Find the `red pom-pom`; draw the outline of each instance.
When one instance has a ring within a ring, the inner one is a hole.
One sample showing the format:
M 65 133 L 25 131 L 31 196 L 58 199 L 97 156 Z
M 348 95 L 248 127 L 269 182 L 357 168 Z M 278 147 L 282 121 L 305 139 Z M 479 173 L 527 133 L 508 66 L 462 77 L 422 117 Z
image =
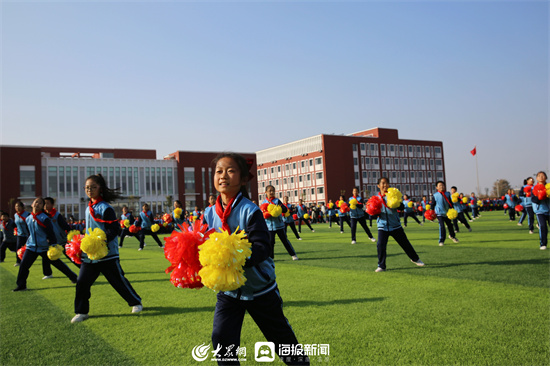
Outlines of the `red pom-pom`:
M 266 220 L 267 219 L 271 217 L 271 214 L 268 212 L 267 211 L 263 212 L 263 216 Z
M 437 217 L 435 211 L 430 209 L 425 211 L 424 216 L 425 218 L 431 221 L 434 221 Z
M 165 223 L 171 223 L 173 220 L 172 216 L 170 214 L 166 213 L 167 214 L 164 214 L 162 218 Z
M 501 198 L 503 201 L 505 198 L 504 194 Z
M 124 221 L 125 220 L 120 220 L 120 225 L 121 229 L 124 229 L 125 228 Z
M 508 209 L 509 205 L 505 203 L 503 206 L 504 209 Z
M 377 196 L 373 196 L 367 201 L 366 206 L 366 212 L 370 215 L 372 216 L 379 215 L 381 211 L 383 203 L 381 197 Z
M 418 209 L 419 212 L 422 212 L 424 208 L 422 207 L 424 206 L 419 206 Z
M 340 205 L 340 212 L 343 213 L 349 212 L 350 210 L 349 206 L 346 202 L 342 202 Z
M 138 232 L 141 229 L 135 225 L 131 225 L 129 229 L 130 232 L 134 234 Z
M 171 272 L 170 280 L 174 286 L 182 288 L 200 288 L 204 286 L 198 273 L 202 267 L 199 260 L 199 246 L 216 230 L 212 229 L 208 230 L 208 225 L 204 224 L 199 220 L 196 219 L 192 227 L 185 223 L 179 226 L 182 232 L 173 231 L 171 236 L 164 238 L 165 242 L 165 257 L 172 265 L 165 270 L 166 274 Z
M 533 186 L 529 185 L 528 185 L 523 188 L 523 192 L 524 191 L 526 197 L 530 197 L 531 195 L 532 190 Z
M 266 202 L 266 203 L 261 204 L 260 207 L 260 208 L 262 212 L 266 212 L 269 205 L 270 204 Z
M 524 207 L 521 205 L 516 205 L 515 208 L 515 210 L 519 212 L 523 211 Z
M 25 245 L 18 250 L 17 251 L 17 255 L 20 260 L 22 260 L 24 253 L 26 250 L 26 245 Z
M 85 235 L 77 234 L 72 237 L 71 242 L 67 243 L 65 246 L 65 250 L 67 255 L 73 262 L 77 264 L 81 264 L 82 263 L 81 256 L 82 256 L 81 243 L 82 237 L 83 239 Z
M 543 183 L 539 183 L 535 185 L 532 190 L 532 194 L 536 196 L 539 200 L 544 200 L 547 196 L 545 185 L 541 184 Z
M 297 214 L 293 214 L 293 218 L 294 220 L 298 220 L 298 215 Z

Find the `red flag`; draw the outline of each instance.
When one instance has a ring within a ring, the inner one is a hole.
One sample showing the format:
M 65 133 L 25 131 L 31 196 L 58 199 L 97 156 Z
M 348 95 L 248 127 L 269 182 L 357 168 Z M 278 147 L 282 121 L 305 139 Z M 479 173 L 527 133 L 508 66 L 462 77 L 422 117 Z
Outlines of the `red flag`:
M 475 156 L 477 151 L 476 152 L 476 147 L 474 147 L 474 149 L 469 152 L 474 156 Z

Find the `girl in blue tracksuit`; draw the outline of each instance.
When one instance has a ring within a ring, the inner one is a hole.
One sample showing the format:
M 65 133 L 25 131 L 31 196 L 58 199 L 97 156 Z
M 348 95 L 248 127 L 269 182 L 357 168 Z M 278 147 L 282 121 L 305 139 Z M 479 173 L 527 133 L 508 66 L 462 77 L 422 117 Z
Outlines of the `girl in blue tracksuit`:
M 209 206 L 204 209 L 203 217 L 207 212 L 215 208 L 216 198 L 214 195 L 210 195 L 208 198 Z
M 432 209 L 434 210 L 437 216 L 439 224 L 439 246 L 443 246 L 446 238 L 446 232 L 445 227 L 446 225 L 450 233 L 449 237 L 453 242 L 458 243 L 459 241 L 456 237 L 452 224 L 451 220 L 447 217 L 447 213 L 450 208 L 453 208 L 453 205 L 451 201 L 451 197 L 450 193 L 445 191 L 445 183 L 442 181 L 438 181 L 436 184 L 437 193 L 436 191 L 433 195 L 433 200 L 431 204 Z
M 453 219 L 452 222 L 456 233 L 460 232 L 459 231 L 458 222 L 462 223 L 471 233 L 472 230 L 470 226 L 464 216 L 464 206 L 461 200 L 462 194 L 459 194 L 457 201 L 452 203 L 453 204 L 453 208 L 457 211 L 458 215 L 457 218 Z M 458 187 L 455 186 L 451 187 L 451 196 L 457 192 L 457 188 Z
M 474 220 L 479 217 L 479 212 L 477 202 L 478 200 L 474 192 L 471 192 L 470 201 L 470 206 L 472 215 L 472 219 Z
M 71 230 L 71 228 L 64 218 L 64 216 L 59 213 L 54 206 L 55 204 L 55 199 L 51 197 L 45 197 L 44 199 L 45 203 L 44 210 L 49 216 L 53 226 L 56 237 L 56 242 L 63 246 L 67 243 L 67 232 Z M 79 269 L 80 265 L 73 262 L 70 258 L 66 253 L 63 247 L 63 253 L 72 264 L 76 265 Z M 45 276 L 50 278 L 54 276 Z M 51 269 L 48 270 L 51 272 Z
M 546 199 L 540 200 L 535 195 L 531 195 L 534 213 L 537 215 L 537 219 L 539 226 L 540 250 L 547 250 L 547 245 L 548 227 L 550 224 L 550 199 L 547 195 Z M 536 179 L 538 183 L 545 185 L 547 184 L 547 175 L 543 170 L 537 173 Z
M 224 153 L 217 156 L 213 162 L 215 166 L 214 185 L 220 194 L 217 200 L 215 209 L 209 211 L 204 218 L 209 227 L 218 230 L 220 227 L 232 233 L 238 228 L 245 231 L 251 244 L 252 253 L 244 265 L 246 283 L 237 290 L 218 293 L 213 326 L 212 339 L 213 345 L 221 345 L 223 350 L 234 350 L 239 347 L 242 324 L 246 311 L 252 317 L 268 341 L 274 342 L 276 352 L 280 351 L 280 344 L 292 345 L 290 347 L 301 347 L 290 325 L 283 312 L 282 302 L 275 278 L 275 268 L 271 253 L 269 232 L 260 209 L 247 198 L 246 184 L 250 176 L 246 159 L 238 154 Z M 306 356 L 287 358 L 280 355 L 282 361 L 288 364 L 310 364 Z M 226 356 L 231 360 L 218 358 L 218 364 L 239 364 L 235 353 Z
M 177 232 L 181 232 L 180 225 L 183 225 L 184 222 L 186 222 L 185 217 L 185 212 L 183 211 L 181 201 L 177 200 L 175 200 L 173 204 L 172 219 L 173 219 L 172 223 L 174 228 Z M 175 212 L 176 208 L 181 210 L 181 214 L 177 218 Z
M 332 226 L 332 222 L 336 222 L 336 205 L 331 201 L 333 200 L 329 200 L 327 207 L 326 216 L 327 214 L 327 220 L 329 224 L 329 228 L 333 227 Z
M 363 198 L 359 194 L 359 187 L 354 187 L 352 191 L 352 197 L 349 198 L 348 205 L 354 198 L 357 202 L 355 210 L 350 207 L 351 239 L 352 239 L 351 243 L 354 244 L 356 243 L 356 238 L 357 224 L 360 224 L 371 241 L 374 242 L 376 241 L 373 236 L 368 227 L 366 223 L 365 213 L 363 210 L 363 204 L 364 206 Z
M 14 221 L 16 225 L 17 229 L 16 248 L 16 252 L 25 245 L 26 242 L 29 235 L 29 231 L 26 222 L 26 220 L 30 213 L 24 210 L 25 207 L 23 201 L 19 201 L 15 203 L 15 208 L 16 212 L 14 216 Z M 43 267 L 43 272 L 44 276 L 51 275 L 51 268 L 49 264 L 49 260 L 47 261 L 43 259 L 42 263 Z M 16 255 L 16 263 L 14 266 L 19 266 L 22 260 Z
M 130 226 L 134 224 L 135 220 L 132 213 L 131 213 L 126 205 L 125 204 L 122 208 L 122 212 L 120 218 L 120 219 L 122 223 L 126 220 L 130 220 L 129 221 Z M 123 243 L 126 236 L 135 236 L 134 234 L 130 232 L 129 227 L 124 226 L 120 232 L 119 237 L 119 248 L 123 248 Z
M 14 235 L 14 231 L 16 227 L 15 223 L 9 216 L 8 212 L 2 212 L 0 219 L 0 230 L 3 235 L 2 239 L 0 242 L 0 263 L 4 262 L 6 255 L 6 250 L 14 251 L 16 247 L 16 236 Z
M 413 201 L 409 199 L 408 195 L 403 195 L 404 215 L 404 226 L 407 227 L 407 219 L 409 216 L 413 218 L 418 224 L 422 226 L 423 225 L 418 219 L 415 212 L 415 205 Z M 410 208 L 409 206 L 409 202 L 412 202 L 412 206 Z
M 152 236 L 154 240 L 155 240 L 159 247 L 163 248 L 163 245 L 155 232 L 152 232 L 151 227 L 154 223 L 153 215 L 149 208 L 149 204 L 144 204 L 142 207 L 142 211 L 140 214 L 140 219 L 141 229 L 139 235 L 140 246 L 138 250 L 143 250 L 145 243 L 145 236 L 148 235 Z
M 528 217 L 528 221 L 529 233 L 533 235 L 534 229 L 534 216 L 535 216 L 532 204 L 532 194 L 531 192 L 534 184 L 534 180 L 532 177 L 528 177 L 525 181 L 524 184 L 519 193 L 524 209 L 518 223 L 519 226 L 521 226 L 526 216 Z
M 515 221 L 515 214 L 516 196 L 514 193 L 513 189 L 509 189 L 506 194 L 505 197 L 505 202 L 508 206 L 509 220 L 511 221 Z
M 390 186 L 389 183 L 389 179 L 385 177 L 381 177 L 378 181 L 378 187 L 380 191 L 379 195 L 383 202 L 381 212 L 377 219 L 378 235 L 377 249 L 378 253 L 378 266 L 375 272 L 382 272 L 386 270 L 386 252 L 388 240 L 391 235 L 405 252 L 412 262 L 419 266 L 424 266 L 425 264 L 420 260 L 418 255 L 412 246 L 405 233 L 401 225 L 398 209 L 403 209 L 403 203 L 400 208 L 395 209 L 389 208 L 386 203 L 387 201 L 386 194 Z
M 346 222 L 351 229 L 351 225 L 349 215 L 349 211 L 345 212 L 342 212 L 342 211 L 338 205 L 338 215 L 340 227 L 340 233 L 343 234 L 344 232 L 344 222 Z M 345 198 L 342 194 L 338 202 L 346 202 Z
M 298 227 L 298 232 L 301 233 L 301 229 L 302 221 L 306 224 L 311 231 L 311 232 L 315 232 L 313 228 L 312 228 L 310 224 L 309 219 L 305 219 L 304 216 L 307 212 L 307 208 L 303 205 L 303 200 L 301 199 L 300 198 L 298 206 L 297 204 Z
M 85 185 L 86 194 L 89 198 L 88 207 L 85 214 L 86 220 L 86 232 L 98 228 L 105 232 L 107 239 L 108 254 L 103 258 L 96 260 L 92 260 L 82 251 L 82 262 L 77 282 L 74 305 L 75 315 L 70 322 L 75 323 L 87 320 L 89 311 L 89 300 L 91 296 L 91 287 L 101 273 L 111 285 L 132 308 L 132 313 L 137 313 L 142 310 L 141 299 L 125 277 L 119 261 L 118 240 L 119 223 L 114 210 L 109 203 L 120 197 L 118 192 L 108 188 L 102 174 L 88 176 Z
M 284 220 L 284 215 L 288 209 L 279 199 L 275 198 L 275 187 L 269 184 L 266 188 L 266 199 L 262 203 L 272 204 L 281 206 L 282 210 L 282 214 L 277 217 L 269 217 L 265 219 L 270 235 L 271 254 L 271 258 L 274 258 L 275 235 L 277 235 L 285 247 L 288 253 L 292 258 L 294 260 L 298 260 L 296 253 L 292 245 L 288 239 L 286 234 Z
M 287 230 L 289 226 L 293 232 L 297 240 L 302 240 L 296 228 L 295 223 L 294 215 L 296 214 L 297 216 L 297 211 L 293 205 L 289 206 L 289 198 L 290 197 L 286 196 L 283 198 L 284 202 L 283 203 L 285 207 L 286 207 L 288 211 L 288 215 L 285 215 L 284 219 L 285 229 L 285 233 L 287 233 Z M 288 238 L 288 233 L 287 236 Z
M 30 268 L 39 255 L 42 257 L 43 261 L 47 261 L 63 273 L 75 284 L 78 276 L 69 269 L 67 265 L 59 259 L 50 261 L 47 255 L 50 245 L 58 244 L 56 238 L 52 223 L 49 217 L 44 211 L 44 199 L 39 197 L 34 200 L 32 206 L 33 210 L 31 214 L 27 217 L 26 222 L 29 234 L 26 244 L 26 249 L 20 264 L 17 279 L 17 287 L 12 291 L 22 291 L 27 289 L 27 280 Z M 59 243 L 62 245 L 65 243 Z

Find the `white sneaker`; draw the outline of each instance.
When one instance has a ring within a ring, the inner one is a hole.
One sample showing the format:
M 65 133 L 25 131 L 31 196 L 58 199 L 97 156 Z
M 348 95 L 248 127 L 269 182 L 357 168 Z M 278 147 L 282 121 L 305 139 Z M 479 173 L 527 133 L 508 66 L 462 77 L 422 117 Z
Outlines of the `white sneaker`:
M 379 267 L 374 271 L 377 272 L 383 272 L 386 270 L 384 269 L 380 267 Z
M 45 276 L 41 279 L 46 280 L 44 279 L 49 279 L 53 278 L 53 275 L 47 275 L 49 276 Z
M 373 242 L 376 242 L 376 239 L 373 237 L 372 237 L 369 239 Z
M 298 240 L 302 240 L 301 236 L 300 238 L 296 239 Z
M 420 222 L 420 226 L 423 226 L 425 224 L 421 223 Z
M 292 260 L 295 261 L 300 259 L 296 256 L 292 256 Z
M 541 245 L 540 250 L 546 250 L 547 248 L 547 246 L 542 246 Z
M 451 240 L 455 243 L 459 243 L 459 240 L 456 238 L 451 238 Z
M 522 226 L 522 223 L 519 223 L 516 225 L 521 226 Z
M 89 315 L 87 314 L 77 314 L 72 318 L 71 323 L 76 323 L 81 322 L 89 318 Z
M 14 267 L 19 267 L 20 265 L 20 263 L 16 263 L 15 262 Z
M 143 310 L 143 306 L 140 304 L 141 305 L 136 305 L 132 307 L 132 313 L 138 313 L 142 311 Z
M 535 232 L 531 230 L 530 229 L 529 234 L 533 234 Z
M 143 249 L 144 248 L 139 248 L 138 251 L 142 251 Z
M 315 232 L 315 230 L 311 230 L 311 232 Z
M 424 264 L 421 260 L 416 261 L 416 262 L 411 260 L 411 262 L 417 265 L 418 266 L 425 266 L 425 262 Z
M 439 242 L 439 246 L 444 246 L 444 243 L 443 242 Z
M 343 234 L 345 232 L 341 231 L 340 230 L 340 234 Z
M 356 242 L 357 241 L 353 240 L 352 239 L 351 244 L 356 244 Z

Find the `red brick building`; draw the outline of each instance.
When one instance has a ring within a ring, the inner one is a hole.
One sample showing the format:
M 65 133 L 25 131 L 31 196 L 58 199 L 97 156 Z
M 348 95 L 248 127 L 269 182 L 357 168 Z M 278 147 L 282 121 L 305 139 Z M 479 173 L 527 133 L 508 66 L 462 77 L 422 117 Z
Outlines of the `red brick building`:
M 435 189 L 435 181 L 445 179 L 445 170 L 442 141 L 433 141 L 400 139 L 396 129 L 374 128 L 346 135 L 319 135 L 256 152 L 257 166 L 259 200 L 263 200 L 266 185 L 274 185 L 279 197 L 289 196 L 291 203 L 296 203 L 300 198 L 307 202 L 319 203 L 337 200 L 341 194 L 348 198 L 351 194 L 353 187 L 359 187 L 363 196 L 369 196 L 377 192 L 377 180 L 382 176 L 389 177 L 391 186 L 398 188 L 402 193 L 419 199 L 422 195 L 429 196 Z

